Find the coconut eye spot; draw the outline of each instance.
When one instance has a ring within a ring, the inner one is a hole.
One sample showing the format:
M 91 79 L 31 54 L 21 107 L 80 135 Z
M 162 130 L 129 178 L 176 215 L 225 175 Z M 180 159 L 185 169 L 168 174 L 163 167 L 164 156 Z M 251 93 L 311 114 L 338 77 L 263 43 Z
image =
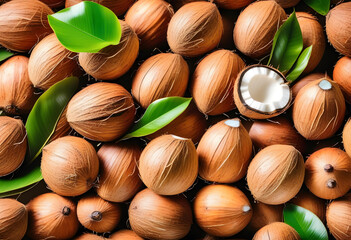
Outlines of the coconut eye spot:
M 270 68 L 266 67 L 255 67 L 248 70 L 244 75 L 241 82 L 240 89 L 243 99 L 248 106 L 256 110 L 264 112 L 272 112 L 278 109 L 282 109 L 288 104 L 290 97 L 290 92 L 289 88 L 285 83 L 283 78 L 275 71 Z
M 233 119 L 229 120 L 226 120 L 225 123 L 227 126 L 235 128 L 240 127 L 240 121 L 237 119 Z
M 319 84 L 319 87 L 323 90 L 330 90 L 332 87 L 331 83 L 327 80 L 323 79 L 325 80 L 321 80 Z

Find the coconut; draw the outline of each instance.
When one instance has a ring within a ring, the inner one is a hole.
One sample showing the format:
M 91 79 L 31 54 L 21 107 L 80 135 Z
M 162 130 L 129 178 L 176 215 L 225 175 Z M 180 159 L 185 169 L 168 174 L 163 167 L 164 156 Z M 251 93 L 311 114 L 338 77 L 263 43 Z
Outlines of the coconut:
M 139 68 L 133 79 L 132 86 L 132 94 L 133 96 L 143 108 L 147 108 L 152 102 L 158 99 L 171 96 L 183 96 L 187 87 L 189 75 L 189 71 L 187 63 L 180 54 L 166 53 L 160 53 L 147 59 Z
M 83 233 L 83 234 L 73 239 L 76 240 L 105 240 L 107 239 L 101 236 L 96 235 L 91 233 Z
M 295 99 L 298 93 L 304 86 L 313 81 L 318 80 L 324 78 L 329 80 L 333 80 L 325 73 L 312 73 L 304 77 L 299 80 L 293 85 L 291 89 L 292 91 L 292 95 L 293 99 Z
M 138 55 L 139 49 L 139 41 L 137 36 L 130 26 L 123 21 L 119 21 L 121 26 L 122 31 L 122 35 L 120 41 L 118 45 L 111 45 L 102 49 L 97 53 L 79 53 L 79 62 L 83 69 L 89 74 L 95 78 L 105 80 L 111 80 L 120 77 L 128 71 L 132 66 Z M 117 1 L 110 1 L 113 2 L 119 2 Z
M 111 235 L 110 239 L 113 240 L 144 240 L 136 234 L 136 233 L 131 230 L 123 229 L 124 230 L 120 230 Z
M 233 9 L 231 10 L 238 9 L 245 7 L 255 0 L 238 0 L 234 1 L 228 0 L 216 0 L 214 1 L 220 8 L 229 9 Z
M 256 200 L 267 204 L 276 205 L 285 203 L 294 197 L 299 191 L 303 183 L 305 172 L 304 161 L 301 153 L 292 146 L 288 145 L 272 145 L 263 149 L 254 157 L 249 166 L 247 176 L 247 180 L 250 191 Z
M 234 86 L 234 101 L 240 113 L 247 117 L 257 119 L 265 119 L 274 117 L 282 113 L 288 109 L 290 105 L 292 97 L 291 91 L 285 79 L 284 75 L 277 70 L 277 69 L 262 65 L 252 65 L 247 67 L 239 73 Z
M 128 213 L 129 213 L 129 221 L 132 229 L 136 234 L 145 239 L 168 240 L 181 239 L 187 235 L 190 230 L 192 223 L 192 211 L 188 201 L 183 195 L 171 196 L 161 196 L 148 189 L 144 189 L 135 196 L 130 205 Z
M 274 36 L 279 27 L 287 17 L 283 8 L 274 1 L 258 1 L 251 4 L 241 12 L 234 28 L 234 41 L 237 48 L 239 50 L 244 54 L 252 58 L 258 59 L 263 57 L 270 52 L 272 45 Z
M 174 135 L 163 135 L 151 141 L 145 148 L 141 154 L 138 167 L 139 167 L 140 176 L 145 185 L 156 193 L 163 195 L 174 195 L 179 194 L 187 190 L 194 182 L 198 174 L 198 157 L 196 153 L 196 149 L 192 141 L 189 139 L 182 138 Z
M 46 90 L 53 85 L 58 82 L 65 78 L 73 75 L 76 76 L 80 76 L 80 69 L 75 59 L 74 58 L 77 54 L 70 51 L 65 48 L 59 41 L 54 33 L 46 37 L 37 44 L 33 50 L 30 56 L 28 66 L 28 71 L 29 77 L 35 88 Z
M 254 236 L 252 240 L 283 240 L 281 239 L 288 240 L 299 240 L 301 239 L 299 235 L 296 230 L 292 227 L 285 223 L 279 222 L 274 222 L 260 229 Z
M 120 220 L 121 216 L 121 207 L 117 204 L 108 202 L 99 197 L 90 196 L 81 198 L 77 205 L 77 214 L 79 222 L 86 228 L 92 231 L 97 232 L 110 232 L 116 227 Z
M 162 0 L 139 0 L 134 3 L 129 9 L 125 16 L 125 20 L 128 25 L 132 28 L 141 40 L 140 48 L 143 50 L 153 50 L 154 48 L 158 48 L 166 43 L 167 27 L 171 19 L 174 14 L 174 10 L 170 4 Z
M 244 61 L 236 54 L 228 50 L 218 50 L 205 57 L 198 65 L 195 70 L 190 86 L 190 90 L 196 104 L 201 112 L 207 115 L 218 115 L 229 111 L 235 108 L 233 96 L 233 87 L 238 74 L 245 66 Z
M 237 117 L 236 119 L 224 120 L 209 128 L 201 139 L 197 148 L 197 152 L 199 157 L 199 175 L 206 180 L 223 183 L 231 183 L 239 180 L 245 176 L 252 152 L 252 143 L 248 133 Z
M 303 153 L 305 153 L 307 149 L 307 144 L 305 139 L 297 132 L 292 123 L 286 116 L 280 116 L 277 117 L 270 120 L 255 120 L 252 125 L 249 131 L 250 138 L 251 138 L 255 146 L 260 148 L 264 148 L 271 145 L 278 144 L 292 145 L 298 150 Z
M 343 136 L 342 134 L 343 142 L 343 143 L 345 150 L 350 157 L 351 157 L 351 118 L 349 118 L 349 119 L 345 125 L 343 131 Z
M 296 6 L 300 1 L 301 0 L 273 0 L 276 1 L 281 7 L 286 8 L 288 8 Z
M 139 191 L 142 186 L 142 182 L 139 177 L 139 171 L 137 167 L 137 161 L 139 161 L 141 150 L 139 146 L 133 141 L 127 141 L 125 142 L 105 144 L 97 152 L 100 162 L 100 170 L 99 183 L 96 187 L 96 191 L 100 197 L 106 200 L 114 202 L 123 202 L 128 200 L 134 196 Z
M 20 167 L 24 160 L 26 154 L 27 144 L 26 130 L 24 125 L 22 121 L 18 119 L 14 119 L 6 116 L 0 116 L 0 166 L 1 164 L 0 173 L 0 177 L 7 175 L 13 172 Z
M 351 80 L 350 82 L 351 76 L 351 58 L 345 56 L 338 60 L 334 68 L 333 73 L 333 78 L 335 82 L 339 85 L 343 93 L 346 100 L 347 101 L 351 104 Z
M 117 16 L 123 15 L 129 8 L 134 2 L 136 0 L 113 0 L 115 1 L 107 0 L 88 0 L 95 2 L 108 8 L 114 12 Z M 84 0 L 66 0 L 65 5 L 66 8 L 70 7 L 79 3 L 83 1 Z M 44 0 L 47 1 L 49 0 Z
M 263 227 L 272 223 L 277 222 L 282 222 L 283 218 L 283 211 L 284 205 L 269 205 L 262 203 L 258 202 L 252 204 L 253 212 L 253 214 L 250 223 L 249 223 L 247 228 L 252 232 L 256 232 Z
M 34 94 L 34 89 L 29 79 L 28 72 L 28 58 L 23 56 L 14 56 L 8 60 L 0 66 L 0 108 L 5 112 L 10 115 L 24 115 L 29 113 L 33 106 L 37 98 Z
M 58 239 L 72 239 L 78 230 L 79 224 L 76 213 L 76 204 L 69 199 L 58 195 L 53 193 L 45 193 L 34 198 L 27 204 L 28 214 L 29 219 L 28 224 L 27 236 L 31 239 L 47 239 L 51 238 Z
M 99 171 L 99 161 L 94 147 L 87 141 L 81 138 L 70 136 L 66 136 L 53 141 L 44 147 L 41 164 L 41 169 L 44 180 L 50 188 L 50 189 L 59 194 L 65 196 L 78 196 L 88 191 L 94 183 Z
M 21 203 L 13 199 L 0 199 L 0 235 L 2 240 L 15 240 L 22 239 L 26 233 L 28 221 L 28 213 L 26 207 Z
M 331 9 L 326 17 L 326 30 L 327 36 L 329 41 L 337 51 L 346 56 L 351 57 L 351 40 L 350 36 L 351 32 L 351 17 L 350 13 L 351 9 L 351 2 L 346 2 L 338 5 Z
M 293 108 L 293 113 L 292 115 L 295 127 L 302 136 L 309 140 L 320 140 L 328 138 L 334 135 L 341 126 L 343 122 L 345 114 L 345 101 L 342 93 L 337 83 L 323 78 L 312 82 L 303 87 L 296 96 Z
M 306 174 L 305 183 L 311 192 L 318 197 L 325 199 L 333 199 L 344 196 L 351 188 L 351 158 L 343 151 L 337 148 L 324 148 L 313 153 L 307 160 L 305 164 L 306 170 Z
M 303 43 L 303 49 L 313 45 L 311 55 L 307 65 L 303 73 L 308 73 L 313 71 L 317 66 L 321 60 L 323 56 L 325 49 L 326 43 L 323 28 L 316 17 L 308 13 L 302 12 L 296 12 L 296 16 L 302 33 Z
M 186 56 L 191 57 L 199 56 L 215 48 L 220 42 L 223 31 L 223 24 L 221 16 L 215 4 L 208 2 L 200 1 L 198 2 L 192 2 L 181 7 L 172 18 L 169 24 L 167 34 L 167 40 L 170 47 L 173 52 Z
M 97 141 L 111 141 L 120 137 L 127 131 L 134 121 L 135 109 L 134 103 L 131 94 L 121 86 L 113 83 L 103 83 L 101 82 L 90 85 L 74 95 L 68 104 L 67 109 L 67 119 L 71 127 L 86 138 Z
M 349 240 L 351 237 L 351 214 L 350 216 L 351 208 L 351 194 L 348 194 L 342 198 L 332 201 L 329 205 L 327 209 L 326 215 L 327 223 L 330 233 L 334 236 L 336 240 Z
M 0 45 L 1 45 L 14 51 L 22 52 L 30 50 L 38 41 L 47 35 L 52 32 L 48 22 L 47 16 L 54 13 L 46 4 L 37 0 L 12 0 L 0 6 Z
M 227 237 L 234 235 L 244 229 L 249 222 L 252 216 L 251 206 L 249 201 L 245 195 L 238 189 L 232 186 L 220 185 L 208 185 L 200 190 L 197 194 L 194 203 L 194 213 L 197 224 L 207 233 L 214 236 Z

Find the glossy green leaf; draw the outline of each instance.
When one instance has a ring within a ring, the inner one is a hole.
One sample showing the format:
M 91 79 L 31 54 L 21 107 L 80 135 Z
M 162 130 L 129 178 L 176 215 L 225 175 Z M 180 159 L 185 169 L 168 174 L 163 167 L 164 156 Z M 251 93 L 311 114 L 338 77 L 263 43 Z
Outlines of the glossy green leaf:
M 278 30 L 275 35 L 273 41 L 272 49 L 268 65 L 272 65 L 273 67 L 277 68 L 284 74 L 289 71 L 294 64 L 301 52 L 303 48 L 303 42 L 301 30 L 298 21 L 296 17 L 295 10 Z
M 68 102 L 78 88 L 79 79 L 75 77 L 69 77 L 52 86 L 45 92 L 41 95 L 33 107 L 29 115 L 25 126 L 27 131 L 28 147 L 26 165 L 30 164 L 40 154 L 42 149 L 48 141 L 54 132 L 57 123 L 60 117 Z
M 305 3 L 313 9 L 320 14 L 326 16 L 330 9 L 330 0 L 304 0 Z
M 303 51 L 299 57 L 290 73 L 288 74 L 286 78 L 287 80 L 292 82 L 298 78 L 305 69 L 307 67 L 312 51 L 312 44 L 311 46 L 307 48 Z
M 165 98 L 159 99 L 150 104 L 141 119 L 134 125 L 129 133 L 124 136 L 121 140 L 123 140 L 135 137 L 140 137 L 148 135 L 153 133 L 159 130 L 164 127 L 171 122 L 186 110 L 190 103 L 192 99 L 191 98 L 175 97 L 167 97 Z
M 328 240 L 328 234 L 326 229 L 324 225 L 320 219 L 316 215 L 310 211 L 304 208 L 292 204 L 288 204 L 284 209 L 283 216 L 284 214 L 284 222 L 294 228 L 299 234 L 302 240 Z
M 21 169 L 15 172 L 15 177 L 10 179 L 4 178 L 0 178 L 0 197 L 4 197 L 18 194 L 28 190 L 36 183 L 43 179 L 41 174 L 40 165 L 39 163 L 36 163 Z
M 85 1 L 68 8 L 64 9 L 52 15 L 48 16 L 49 23 L 62 45 L 71 51 L 76 52 L 90 52 L 94 53 L 109 45 L 116 45 L 119 43 L 121 36 L 121 27 L 117 17 L 111 10 L 97 3 L 89 1 Z
M 8 51 L 5 49 L 0 49 L 0 62 L 7 59 L 8 58 L 14 55 L 15 54 Z

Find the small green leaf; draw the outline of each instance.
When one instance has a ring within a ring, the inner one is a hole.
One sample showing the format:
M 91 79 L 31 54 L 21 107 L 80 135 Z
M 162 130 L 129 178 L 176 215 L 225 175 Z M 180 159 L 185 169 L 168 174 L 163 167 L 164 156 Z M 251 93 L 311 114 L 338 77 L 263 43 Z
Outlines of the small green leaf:
M 295 10 L 278 30 L 275 35 L 273 41 L 272 49 L 269 61 L 268 60 L 268 65 L 272 65 L 274 67 L 279 69 L 283 73 L 288 72 L 295 62 L 300 54 L 303 48 L 303 42 L 301 30 L 298 21 L 296 17 Z
M 312 51 L 312 44 L 311 46 L 307 48 L 303 51 L 299 57 L 290 73 L 288 74 L 286 78 L 287 80 L 292 82 L 298 78 L 305 69 L 307 67 Z
M 14 55 L 14 53 L 9 52 L 5 49 L 0 49 L 0 62 L 7 59 L 8 58 Z
M 164 127 L 171 122 L 186 110 L 190 103 L 192 99 L 191 98 L 175 97 L 167 97 L 165 98 L 159 99 L 150 104 L 142 117 L 133 127 L 129 133 L 124 136 L 121 140 L 124 140 L 135 137 L 140 137 L 148 135 L 153 133 L 159 130 Z
M 121 36 L 121 27 L 117 17 L 110 9 L 91 1 L 85 1 L 68 8 L 64 9 L 52 15 L 48 16 L 49 23 L 62 45 L 66 47 L 69 50 L 75 52 L 88 52 L 95 53 L 107 46 L 112 45 L 116 45 L 119 43 Z
M 330 0 L 304 0 L 305 3 L 310 7 L 320 14 L 325 16 L 326 15 L 328 14 L 330 7 Z
M 20 170 L 15 172 L 15 174 L 16 174 L 14 178 L 8 179 L 0 178 L 0 197 L 4 197 L 18 194 L 19 193 L 23 192 L 30 189 L 30 186 L 38 182 L 43 179 L 41 174 L 40 165 L 40 164 L 36 163 L 38 164 L 33 164 L 25 168 L 21 168 Z
M 25 192 L 28 191 L 34 187 L 38 184 L 38 183 L 39 182 L 35 183 L 26 187 L 20 189 L 16 189 L 16 190 L 3 193 L 0 193 L 0 198 L 3 198 L 12 196 L 20 194 Z
M 0 116 L 6 116 L 5 112 L 2 110 L 0 110 Z
M 284 222 L 294 228 L 299 234 L 302 240 L 328 240 L 328 234 L 326 229 L 324 225 L 320 219 L 316 215 L 310 211 L 304 208 L 292 204 L 288 204 L 284 209 L 283 213 L 284 217 Z
M 29 148 L 26 161 L 27 165 L 36 159 L 41 152 L 42 149 L 48 141 L 54 132 L 57 123 L 68 102 L 71 98 L 75 92 L 78 86 L 79 79 L 75 77 L 69 77 L 52 86 L 45 92 L 41 95 L 33 107 L 29 115 L 27 120 L 26 125 L 28 144 L 28 148 Z

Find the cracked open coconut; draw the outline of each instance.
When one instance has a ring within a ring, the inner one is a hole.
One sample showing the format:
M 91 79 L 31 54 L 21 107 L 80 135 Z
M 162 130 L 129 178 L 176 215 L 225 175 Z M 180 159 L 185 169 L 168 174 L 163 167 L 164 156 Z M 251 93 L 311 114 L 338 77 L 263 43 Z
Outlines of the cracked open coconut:
M 241 114 L 247 117 L 255 119 L 266 119 L 274 117 L 286 111 L 290 105 L 292 97 L 291 91 L 283 74 L 276 69 L 263 65 L 252 65 L 245 68 L 237 77 L 234 88 L 234 100 L 237 107 Z

